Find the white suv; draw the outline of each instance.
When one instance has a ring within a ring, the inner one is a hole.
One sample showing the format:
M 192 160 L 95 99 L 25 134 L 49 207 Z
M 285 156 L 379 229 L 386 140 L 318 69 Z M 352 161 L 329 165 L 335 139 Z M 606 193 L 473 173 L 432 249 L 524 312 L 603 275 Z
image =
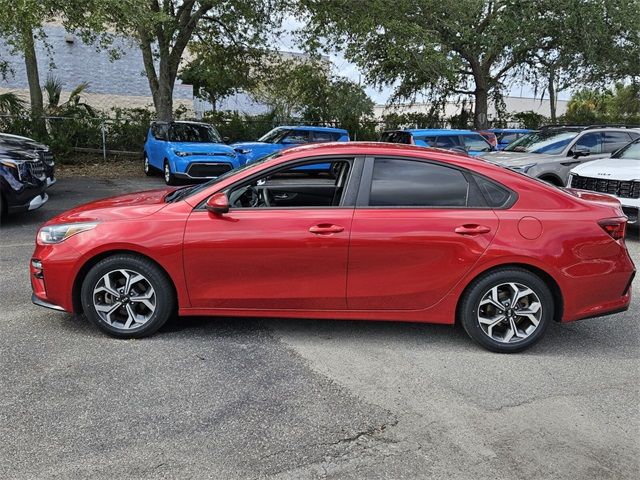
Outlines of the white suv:
M 568 183 L 569 187 L 606 193 L 613 195 L 621 202 L 623 210 L 629 219 L 629 223 L 637 223 L 640 209 L 640 138 L 617 151 L 610 158 L 592 161 L 575 167 L 571 170 Z

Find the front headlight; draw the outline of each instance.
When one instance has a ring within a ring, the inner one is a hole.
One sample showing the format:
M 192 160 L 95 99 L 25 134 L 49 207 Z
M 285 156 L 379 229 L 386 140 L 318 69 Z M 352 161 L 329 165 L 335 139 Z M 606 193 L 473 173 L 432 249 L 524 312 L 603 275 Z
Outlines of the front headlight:
M 510 169 L 517 172 L 524 173 L 526 174 L 528 171 L 529 170 L 536 165 L 535 163 L 533 164 L 531 164 L 520 166 L 507 167 Z
M 38 240 L 44 244 L 55 244 L 60 243 L 70 237 L 79 233 L 95 228 L 98 224 L 98 222 L 80 222 L 76 223 L 63 224 L 46 226 L 41 228 L 38 234 Z
M 188 152 L 184 152 L 176 150 L 173 150 L 174 154 L 180 157 L 184 157 L 189 155 L 189 153 Z
M 25 162 L 16 160 L 1 160 L 0 163 L 1 164 L 11 169 L 18 181 L 22 181 L 22 179 L 25 174 Z

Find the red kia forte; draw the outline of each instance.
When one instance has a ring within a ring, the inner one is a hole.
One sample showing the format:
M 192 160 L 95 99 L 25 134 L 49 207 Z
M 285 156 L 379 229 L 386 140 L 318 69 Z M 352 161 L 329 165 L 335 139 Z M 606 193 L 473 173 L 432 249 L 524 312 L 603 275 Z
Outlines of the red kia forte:
M 535 344 L 552 321 L 567 322 L 627 310 L 635 268 L 624 244 L 626 220 L 617 199 L 596 193 L 559 189 L 495 165 L 460 154 L 412 146 L 368 143 L 344 143 L 299 147 L 241 168 L 202 185 L 129 194 L 83 205 L 53 218 L 40 229 L 30 268 L 34 302 L 45 307 L 83 313 L 101 329 L 116 337 L 142 337 L 156 332 L 172 315 L 201 315 L 383 320 L 453 324 L 459 321 L 473 340 L 495 352 L 515 352 Z M 332 163 L 331 174 L 310 176 L 298 167 Z

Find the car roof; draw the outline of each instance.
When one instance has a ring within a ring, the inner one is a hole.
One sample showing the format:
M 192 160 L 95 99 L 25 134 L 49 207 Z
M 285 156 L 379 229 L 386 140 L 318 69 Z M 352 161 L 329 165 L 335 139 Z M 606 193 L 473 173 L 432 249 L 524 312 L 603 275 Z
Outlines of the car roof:
M 348 134 L 348 130 L 344 129 L 337 128 L 331 127 L 313 126 L 307 125 L 299 125 L 295 126 L 281 126 L 275 127 L 281 129 L 294 129 L 308 131 L 321 131 L 337 133 L 341 133 Z
M 493 129 L 488 129 L 489 132 L 498 133 L 527 133 L 532 131 L 531 129 L 519 128 L 491 128 Z
M 450 135 L 473 134 L 479 134 L 471 130 L 457 129 L 406 129 L 402 130 L 397 130 L 395 131 L 411 133 L 413 135 L 439 135 L 443 136 Z

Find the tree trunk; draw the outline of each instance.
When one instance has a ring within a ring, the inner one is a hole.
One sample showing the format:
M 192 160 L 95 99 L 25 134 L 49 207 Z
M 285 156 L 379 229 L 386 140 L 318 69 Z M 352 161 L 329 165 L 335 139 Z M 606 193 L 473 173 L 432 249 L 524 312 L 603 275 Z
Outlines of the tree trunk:
M 557 120 L 557 114 L 556 110 L 557 106 L 557 99 L 555 85 L 555 72 L 552 68 L 549 72 L 548 85 L 549 96 L 550 108 L 550 119 L 552 124 L 555 124 Z
M 40 84 L 33 32 L 30 26 L 24 26 L 22 29 L 22 40 L 24 48 L 24 58 L 30 94 L 30 103 L 33 125 L 33 133 L 36 138 L 43 139 L 46 135 L 46 125 L 44 117 L 43 98 L 42 92 Z
M 476 88 L 474 92 L 475 101 L 474 112 L 474 129 L 479 130 L 485 130 L 489 127 L 487 115 L 488 111 L 488 88 L 481 82 L 476 81 Z

